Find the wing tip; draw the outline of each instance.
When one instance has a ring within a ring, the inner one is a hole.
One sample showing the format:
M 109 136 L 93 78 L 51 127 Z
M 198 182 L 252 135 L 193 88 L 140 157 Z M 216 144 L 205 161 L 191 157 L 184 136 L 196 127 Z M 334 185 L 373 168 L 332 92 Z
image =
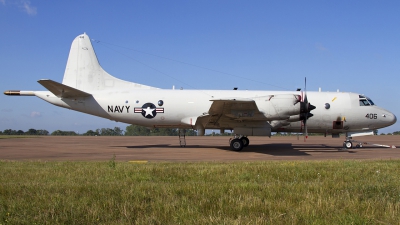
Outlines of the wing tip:
M 6 95 L 15 96 L 13 95 L 19 96 L 20 95 L 20 91 L 18 90 L 6 90 L 8 91 L 4 91 L 4 95 Z
M 34 92 L 32 91 L 28 91 L 12 90 L 6 90 L 8 91 L 4 91 L 4 95 L 13 96 L 35 96 Z

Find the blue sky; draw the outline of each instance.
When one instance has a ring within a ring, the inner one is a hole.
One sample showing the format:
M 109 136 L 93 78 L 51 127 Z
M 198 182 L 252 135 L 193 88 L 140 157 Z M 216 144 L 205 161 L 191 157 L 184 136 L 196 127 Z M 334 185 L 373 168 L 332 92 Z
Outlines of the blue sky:
M 36 80 L 49 79 L 61 82 L 72 40 L 84 31 L 93 39 L 101 42 L 93 44 L 100 62 L 104 69 L 118 78 L 161 88 L 182 87 L 186 89 L 230 89 L 235 88 L 252 90 L 293 90 L 304 85 L 304 77 L 307 77 L 307 91 L 317 91 L 320 86 L 323 91 L 345 91 L 361 93 L 373 99 L 376 104 L 400 116 L 398 93 L 400 65 L 400 1 L 221 1 L 98 1 L 92 0 L 70 1 L 0 0 L 0 90 L 45 90 Z M 45 129 L 51 132 L 57 129 L 84 132 L 90 129 L 117 126 L 125 129 L 126 124 L 113 122 L 54 106 L 35 97 L 13 97 L 0 95 L 0 129 Z M 387 133 L 400 130 L 400 123 L 379 131 Z

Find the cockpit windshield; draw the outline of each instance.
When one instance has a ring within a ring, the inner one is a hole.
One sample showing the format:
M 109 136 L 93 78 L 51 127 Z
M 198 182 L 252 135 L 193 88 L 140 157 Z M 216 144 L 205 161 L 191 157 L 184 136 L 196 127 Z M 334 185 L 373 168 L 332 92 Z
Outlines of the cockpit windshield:
M 375 105 L 371 99 L 365 96 L 361 95 L 359 95 L 359 102 L 360 106 L 368 106 Z

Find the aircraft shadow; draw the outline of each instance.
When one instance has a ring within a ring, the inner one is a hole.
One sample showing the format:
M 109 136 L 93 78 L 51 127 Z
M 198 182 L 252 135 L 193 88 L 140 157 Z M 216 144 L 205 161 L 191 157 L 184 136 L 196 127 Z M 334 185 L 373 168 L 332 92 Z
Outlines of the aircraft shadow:
M 321 144 L 315 145 L 294 145 L 291 143 L 272 143 L 274 144 L 251 145 L 243 149 L 242 152 L 252 152 L 256 153 L 272 155 L 277 156 L 310 156 L 310 153 L 316 153 L 320 152 L 329 154 L 330 153 L 337 153 L 342 152 L 355 153 L 354 151 L 348 150 L 342 150 L 341 147 L 335 146 L 319 145 Z M 231 150 L 228 147 L 223 149 Z
M 250 152 L 269 155 L 278 156 L 310 156 L 310 153 L 316 153 L 320 152 L 329 154 L 330 153 L 341 153 L 345 152 L 350 153 L 357 153 L 352 150 L 343 150 L 341 146 L 331 146 L 318 144 L 314 145 L 313 144 L 307 145 L 294 145 L 291 143 L 273 143 L 271 144 L 250 145 L 247 147 L 243 148 L 243 150 L 237 153 L 244 152 Z M 214 148 L 222 150 L 236 153 L 237 152 L 231 150 L 229 146 L 223 146 L 201 145 L 188 145 L 181 147 L 178 145 L 159 144 L 157 145 L 149 145 L 115 146 L 109 146 L 112 147 L 116 147 L 134 149 L 151 149 L 155 148 L 174 149 L 188 149 L 186 150 L 195 149 Z

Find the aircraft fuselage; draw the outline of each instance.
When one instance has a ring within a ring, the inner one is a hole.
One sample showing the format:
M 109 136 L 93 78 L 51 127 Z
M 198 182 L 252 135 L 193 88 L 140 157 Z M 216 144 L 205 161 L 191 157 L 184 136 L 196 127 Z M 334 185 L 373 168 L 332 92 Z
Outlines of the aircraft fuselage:
M 203 90 L 170 90 L 158 89 L 154 90 L 98 91 L 92 92 L 92 96 L 83 98 L 69 99 L 58 98 L 50 92 L 34 92 L 39 97 L 55 105 L 124 123 L 153 127 L 196 128 L 196 120 L 200 117 L 206 117 L 212 103 L 211 99 L 222 99 L 240 97 L 249 99 L 258 97 L 285 94 L 301 95 L 301 92 L 275 91 Z M 307 92 L 308 101 L 317 107 L 311 112 L 315 115 L 307 120 L 308 132 L 331 133 L 351 132 L 377 129 L 391 125 L 397 119 L 392 113 L 375 105 L 359 106 L 359 94 L 353 93 L 331 92 Z M 241 126 L 240 122 L 231 121 L 214 124 L 205 124 L 204 129 L 232 129 L 237 126 Z M 300 132 L 303 126 L 300 120 L 281 127 L 272 127 L 272 131 Z M 151 104 L 155 106 L 155 110 L 150 113 L 143 115 L 143 108 L 147 108 L 146 104 Z M 254 126 L 260 126 L 257 120 Z

